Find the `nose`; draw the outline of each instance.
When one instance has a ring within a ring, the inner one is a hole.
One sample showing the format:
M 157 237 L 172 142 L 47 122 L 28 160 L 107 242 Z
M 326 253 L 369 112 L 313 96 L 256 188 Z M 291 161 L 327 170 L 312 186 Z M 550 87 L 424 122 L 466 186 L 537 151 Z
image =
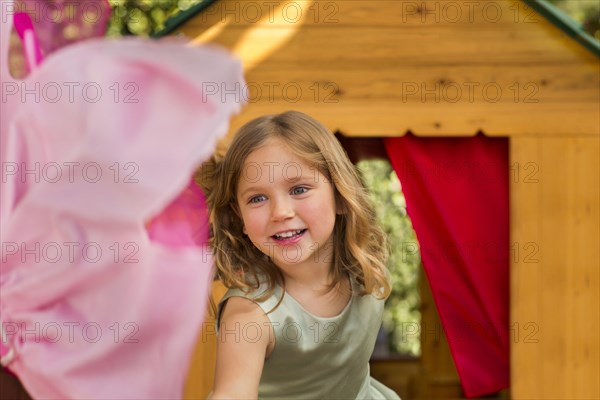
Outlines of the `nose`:
M 292 199 L 290 199 L 286 196 L 282 196 L 281 198 L 272 199 L 271 206 L 271 216 L 272 220 L 276 221 L 280 221 L 292 218 L 295 214 L 294 207 L 293 209 Z

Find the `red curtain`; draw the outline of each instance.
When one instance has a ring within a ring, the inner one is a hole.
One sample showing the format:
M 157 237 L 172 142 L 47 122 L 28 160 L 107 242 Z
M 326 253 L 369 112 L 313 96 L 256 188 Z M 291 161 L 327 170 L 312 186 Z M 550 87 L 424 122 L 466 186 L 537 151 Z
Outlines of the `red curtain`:
M 487 137 L 481 134 L 468 138 L 420 138 L 409 134 L 403 137 L 385 138 L 384 143 L 391 163 L 398 176 L 406 199 L 407 209 L 419 242 L 422 261 L 461 381 L 464 392 L 469 397 L 494 393 L 509 386 L 508 291 L 509 216 L 508 191 L 508 139 Z

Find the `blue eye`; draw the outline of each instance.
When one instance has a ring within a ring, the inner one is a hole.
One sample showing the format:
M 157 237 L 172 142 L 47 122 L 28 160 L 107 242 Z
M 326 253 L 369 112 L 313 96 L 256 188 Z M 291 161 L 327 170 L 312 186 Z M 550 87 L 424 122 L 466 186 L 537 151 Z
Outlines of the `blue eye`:
M 255 204 L 265 200 L 265 196 L 261 195 L 257 195 L 250 198 L 248 202 L 250 204 Z
M 301 186 L 300 186 L 292 189 L 292 195 L 298 195 L 306 193 L 309 189 L 305 187 Z

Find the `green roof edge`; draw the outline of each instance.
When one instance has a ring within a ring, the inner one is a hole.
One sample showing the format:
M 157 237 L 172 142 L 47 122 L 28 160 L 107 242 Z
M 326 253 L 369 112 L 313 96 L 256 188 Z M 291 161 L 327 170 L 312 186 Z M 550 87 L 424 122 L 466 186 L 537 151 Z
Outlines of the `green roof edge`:
M 600 45 L 597 41 L 584 31 L 582 26 L 563 13 L 557 8 L 545 0 L 522 0 L 525 4 L 544 17 L 549 21 L 589 50 L 598 57 L 600 57 Z
M 158 38 L 163 37 L 167 35 L 182 25 L 188 20 L 212 4 L 216 0 L 201 0 L 200 2 L 183 11 L 180 12 L 172 17 L 168 18 L 165 22 L 165 27 L 161 30 L 151 35 L 152 38 Z

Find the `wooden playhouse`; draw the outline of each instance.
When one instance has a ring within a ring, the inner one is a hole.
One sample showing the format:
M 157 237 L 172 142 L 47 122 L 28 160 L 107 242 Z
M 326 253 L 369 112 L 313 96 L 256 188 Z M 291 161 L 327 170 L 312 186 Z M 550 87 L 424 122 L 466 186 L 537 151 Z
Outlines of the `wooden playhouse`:
M 197 13 L 184 13 L 181 21 L 168 29 L 189 38 L 192 43 L 214 43 L 228 48 L 243 60 L 248 86 L 244 100 L 247 105 L 232 124 L 232 131 L 255 116 L 295 109 L 308 113 L 346 137 L 372 139 L 401 135 L 467 137 L 481 132 L 488 136 L 509 138 L 510 243 L 535 245 L 537 263 L 528 262 L 527 257 L 510 257 L 510 326 L 534 321 L 539 329 L 537 344 L 517 339 L 510 343 L 510 397 L 517 399 L 548 398 L 600 398 L 599 298 L 600 242 L 599 226 L 600 146 L 600 53 L 597 43 L 581 34 L 542 2 L 502 0 L 481 2 L 357 0 L 325 1 L 241 1 L 219 0 Z M 444 398 L 460 396 L 460 385 L 443 339 L 424 341 L 421 360 L 373 364 L 373 374 L 409 398 Z M 210 391 L 214 345 L 204 334 L 195 355 L 186 389 L 186 398 L 198 398 Z M 437 318 L 424 284 L 424 321 Z M 223 88 L 209 88 L 224 96 L 231 95 Z

